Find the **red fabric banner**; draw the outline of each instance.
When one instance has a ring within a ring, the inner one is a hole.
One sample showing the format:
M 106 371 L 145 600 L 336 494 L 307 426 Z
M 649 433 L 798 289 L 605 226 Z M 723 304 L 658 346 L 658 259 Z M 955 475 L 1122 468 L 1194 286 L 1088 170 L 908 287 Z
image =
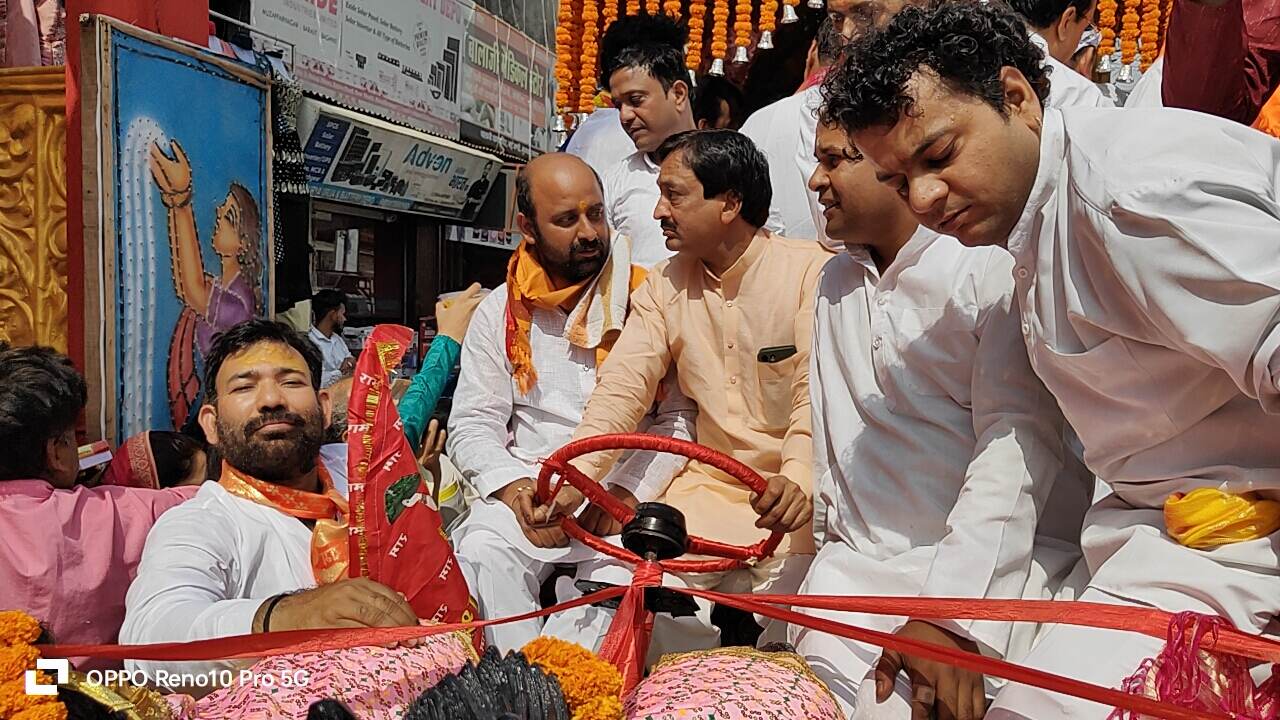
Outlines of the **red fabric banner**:
M 420 474 L 390 391 L 388 375 L 411 346 L 412 330 L 396 325 L 376 325 L 357 360 L 348 407 L 348 458 L 350 521 L 350 577 L 368 577 L 404 594 L 419 617 L 437 623 L 467 622 L 476 619 L 476 607 L 443 529 L 439 512 Z

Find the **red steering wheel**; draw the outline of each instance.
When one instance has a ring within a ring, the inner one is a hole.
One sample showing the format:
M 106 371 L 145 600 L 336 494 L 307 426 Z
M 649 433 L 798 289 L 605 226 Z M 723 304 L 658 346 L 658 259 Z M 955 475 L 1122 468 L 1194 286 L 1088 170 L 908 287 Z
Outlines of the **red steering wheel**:
M 634 518 L 635 512 L 568 462 L 581 455 L 608 450 L 645 450 L 678 454 L 716 468 L 737 479 L 757 494 L 765 493 L 767 482 L 751 468 L 722 453 L 692 442 L 640 433 L 625 433 L 596 436 L 572 442 L 553 453 L 543 464 L 537 480 L 537 496 L 540 502 L 549 502 L 566 482 L 581 492 L 589 502 L 599 506 L 624 526 Z M 680 573 L 701 573 L 722 572 L 743 568 L 757 561 L 771 557 L 784 537 L 784 533 L 775 531 L 772 535 L 750 546 L 741 546 L 713 541 L 690 535 L 686 544 L 686 554 L 710 556 L 719 559 L 697 560 L 667 560 L 659 563 L 665 571 Z M 566 534 L 599 552 L 628 563 L 637 564 L 645 561 L 635 553 L 607 542 L 586 530 L 571 516 L 564 516 L 561 524 Z M 555 474 L 561 478 L 552 489 L 551 482 Z

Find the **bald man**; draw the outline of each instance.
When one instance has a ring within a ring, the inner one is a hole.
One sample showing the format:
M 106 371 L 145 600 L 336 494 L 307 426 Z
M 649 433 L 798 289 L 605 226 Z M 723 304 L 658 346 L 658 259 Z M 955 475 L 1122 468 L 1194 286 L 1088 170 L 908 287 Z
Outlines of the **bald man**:
M 518 222 L 525 238 L 510 260 L 506 281 L 478 306 L 461 348 L 461 368 L 448 429 L 448 455 L 479 492 L 469 516 L 453 533 L 454 547 L 485 618 L 505 617 L 538 610 L 540 587 L 557 564 L 577 564 L 594 556 L 585 546 L 570 544 L 554 518 L 545 518 L 533 496 L 539 462 L 570 440 L 596 383 L 597 369 L 620 332 L 630 307 L 630 292 L 645 278 L 645 270 L 633 265 L 630 238 L 610 232 L 600 179 L 583 160 L 561 152 L 535 158 L 516 176 Z M 644 499 L 656 497 L 684 465 L 675 456 L 637 452 L 603 482 Z M 650 414 L 650 433 L 692 439 L 693 406 L 671 385 L 661 405 Z M 544 631 L 540 620 L 488 628 L 489 641 L 503 651 L 518 649 Z M 584 524 L 595 526 L 601 518 L 590 509 L 583 516 Z M 554 617 L 547 623 L 546 634 L 570 635 L 559 631 Z

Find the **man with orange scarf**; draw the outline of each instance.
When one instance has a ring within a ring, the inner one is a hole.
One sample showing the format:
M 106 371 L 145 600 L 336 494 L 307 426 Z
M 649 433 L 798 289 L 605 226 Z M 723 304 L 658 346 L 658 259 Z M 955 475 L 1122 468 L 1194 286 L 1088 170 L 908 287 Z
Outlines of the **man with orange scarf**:
M 533 488 L 539 462 L 570 440 L 596 383 L 597 369 L 619 335 L 630 309 L 630 293 L 645 278 L 645 271 L 633 264 L 629 237 L 611 234 L 599 179 L 586 163 L 574 155 L 554 152 L 531 161 L 517 176 L 518 219 L 525 238 L 510 260 L 506 283 L 489 295 L 476 310 L 462 347 L 461 367 L 448 434 L 448 455 L 476 488 L 482 499 L 472 505 L 468 518 L 452 533 L 456 550 L 484 617 L 504 617 L 537 610 L 540 588 L 556 564 L 576 564 L 595 557 L 584 545 L 568 544 L 557 523 L 537 514 Z M 641 497 L 655 496 L 684 465 L 675 456 L 638 453 L 605 480 Z M 673 390 L 663 401 L 649 432 L 692 439 L 692 407 Z M 533 620 L 488 628 L 489 641 L 504 651 L 518 649 L 541 632 L 541 621 Z M 546 634 L 557 634 L 555 617 L 548 621 Z
M 137 576 L 127 595 L 125 622 L 119 637 L 124 644 L 187 641 L 269 631 L 341 627 L 382 627 L 416 625 L 420 620 L 401 593 L 367 579 L 347 579 L 347 500 L 335 490 L 318 456 L 331 405 L 327 393 L 319 389 L 322 363 L 318 350 L 308 339 L 281 323 L 252 319 L 217 336 L 208 355 L 205 384 L 208 394 L 198 416 L 202 427 L 224 462 L 220 481 L 207 483 L 178 513 L 166 514 L 148 536 Z M 199 674 L 239 668 L 252 661 L 227 660 L 197 663 L 126 662 L 128 669 Z

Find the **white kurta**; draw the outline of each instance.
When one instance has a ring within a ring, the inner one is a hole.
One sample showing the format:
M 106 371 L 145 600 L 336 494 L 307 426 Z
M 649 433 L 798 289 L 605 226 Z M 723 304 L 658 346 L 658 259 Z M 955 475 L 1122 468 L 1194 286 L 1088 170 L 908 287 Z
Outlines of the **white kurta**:
M 507 293 L 505 283 L 482 301 L 471 321 L 462 349 L 460 375 L 455 393 L 447 443 L 452 460 L 475 486 L 481 499 L 472 504 L 469 516 L 452 533 L 455 549 L 485 617 L 501 617 L 537 610 L 537 587 L 556 563 L 577 563 L 596 557 L 594 552 L 575 542 L 565 548 L 537 548 L 526 538 L 510 508 L 492 496 L 511 482 L 538 476 L 541 461 L 570 441 L 596 383 L 596 352 L 574 346 L 565 338 L 567 314 L 534 308 L 529 341 L 538 381 L 527 396 L 519 393 L 505 349 L 505 316 Z M 605 485 L 622 484 L 643 500 L 655 498 L 685 465 L 685 459 L 671 454 L 633 453 L 604 480 Z M 667 395 L 648 433 L 692 439 L 695 408 L 670 381 Z M 492 628 L 491 639 L 504 649 L 517 649 L 538 633 L 538 621 Z
M 1124 104 L 1125 108 L 1156 107 L 1164 107 L 1162 95 L 1163 65 L 1163 56 L 1161 56 L 1141 75 L 1126 99 Z
M 308 337 L 320 351 L 323 359 L 321 387 L 327 387 L 335 383 L 341 376 L 341 366 L 346 359 L 352 357 L 352 353 L 345 343 L 341 333 L 336 332 L 327 338 L 323 333 L 313 326 L 308 333 Z
M 815 531 L 821 545 L 802 592 L 813 594 L 915 595 L 940 597 L 1051 598 L 1079 557 L 1076 541 L 1093 481 L 1065 447 L 1062 414 L 1027 362 L 1012 292 L 1012 258 L 1000 248 L 964 248 L 957 240 L 920 228 L 881 277 L 865 250 L 842 254 L 826 264 L 818 293 L 810 378 L 814 419 Z M 881 650 L 793 627 L 793 640 L 850 713 L 856 705 L 857 690 Z M 988 654 L 1015 659 L 1030 649 L 1034 625 L 964 621 L 945 625 L 977 641 Z M 898 629 L 906 618 L 815 613 L 888 632 Z
M 312 532 L 302 522 L 273 509 L 231 495 L 216 482 L 204 483 L 194 498 L 164 514 L 150 531 L 136 577 L 127 594 L 125 621 L 120 633 L 121 644 L 183 642 L 251 633 L 253 618 L 261 604 L 271 596 L 316 586 L 310 560 Z M 171 673 L 202 673 L 246 667 L 252 660 L 229 660 L 192 663 L 126 661 L 126 669 L 152 672 L 161 669 Z
M 1162 506 L 1171 493 L 1207 487 L 1280 499 L 1280 172 L 1280 142 L 1237 123 L 1181 110 L 1134 108 L 1121 113 L 1079 110 L 1046 112 L 1037 174 L 1025 211 L 1009 239 L 1024 335 L 1032 364 L 1080 436 L 1088 465 L 1114 491 L 1087 516 L 1081 544 L 1093 574 L 1088 595 L 1182 611 L 1219 613 L 1249 632 L 1261 631 L 1275 621 L 1280 595 L 1280 543 L 1273 537 L 1201 551 L 1184 548 L 1165 534 Z M 1111 687 L 1136 668 L 1146 650 L 1128 634 L 1079 631 L 1063 626 L 1052 629 L 1028 661 Z M 1064 707 L 1062 717 L 1104 717 L 1094 706 L 1011 685 L 999 700 L 1018 717 L 1047 717 L 1046 708 Z M 1090 658 L 1104 652 L 1118 662 L 1095 665 Z
M 818 109 L 822 101 L 820 84 L 777 101 L 754 112 L 743 125 L 741 132 L 752 140 L 767 157 L 773 196 L 767 226 L 770 230 L 785 237 L 796 239 L 820 239 L 824 225 L 816 194 L 808 189 L 808 182 L 817 164 L 814 151 L 815 147 Z
M 1050 69 L 1050 91 L 1046 103 L 1048 107 L 1060 108 L 1075 107 L 1114 107 L 1113 101 L 1105 96 L 1096 84 L 1050 55 L 1047 42 L 1038 33 L 1030 32 L 1030 38 L 1045 54 L 1044 66 Z
M 619 110 L 612 108 L 598 108 L 588 116 L 574 132 L 565 146 L 564 151 L 579 157 L 595 170 L 602 179 L 606 177 L 630 155 L 636 151 L 635 145 L 621 125 Z
M 617 232 L 632 239 L 632 263 L 650 269 L 675 254 L 667 248 L 659 221 L 654 219 L 654 212 L 661 196 L 657 183 L 659 168 L 645 152 L 634 151 L 620 164 L 604 177 L 605 199 L 610 224 Z

